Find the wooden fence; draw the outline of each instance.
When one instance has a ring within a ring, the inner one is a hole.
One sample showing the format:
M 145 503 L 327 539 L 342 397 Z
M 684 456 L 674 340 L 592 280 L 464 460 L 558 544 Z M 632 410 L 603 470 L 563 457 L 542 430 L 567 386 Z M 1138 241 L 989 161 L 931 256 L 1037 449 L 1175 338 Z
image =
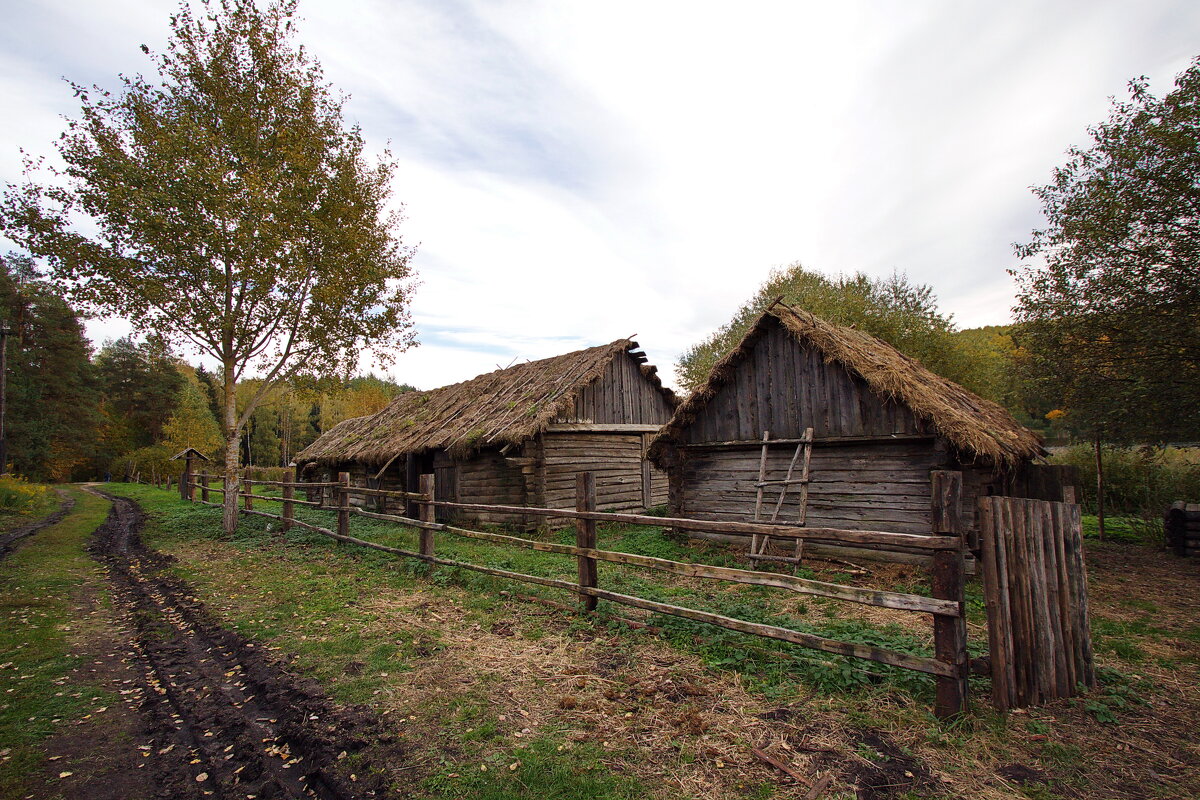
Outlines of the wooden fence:
M 961 472 L 934 472 L 932 535 L 739 522 L 683 519 L 596 511 L 594 474 L 577 474 L 576 510 L 478 504 L 438 501 L 434 495 L 434 475 L 421 475 L 419 493 L 353 487 L 346 472 L 334 483 L 296 483 L 272 481 L 243 481 L 239 491 L 244 513 L 279 520 L 284 530 L 298 526 L 332 538 L 403 557 L 572 592 L 579 596 L 583 611 L 593 611 L 599 599 L 662 614 L 671 615 L 836 654 L 860 658 L 933 675 L 937 686 L 936 714 L 944 719 L 966 711 L 968 665 L 964 601 L 964 550 L 961 516 Z M 720 533 L 754 534 L 874 549 L 915 548 L 933 556 L 932 596 L 852 587 L 782 574 L 677 561 L 597 548 L 596 525 L 597 521 L 683 528 Z M 647 568 L 681 576 L 779 588 L 798 593 L 933 616 L 934 658 L 833 639 L 807 632 L 739 619 L 601 589 L 596 564 L 600 561 Z M 576 557 L 576 581 L 536 576 L 454 560 L 435 555 L 436 533 Z M 576 520 L 576 545 L 551 543 L 501 533 L 472 530 L 434 521 L 436 508 L 488 511 L 518 515 Z M 416 551 L 385 545 L 349 535 L 353 515 L 418 528 L 420 540 Z M 336 529 L 329 529 L 295 518 L 296 505 L 325 509 L 336 514 Z M 225 491 L 208 485 L 208 476 L 201 472 L 197 481 L 188 481 L 182 494 L 190 500 L 198 487 L 201 502 L 217 506 L 208 495 Z M 401 506 L 414 501 L 420 510 L 416 518 L 386 511 L 391 500 Z M 253 508 L 256 500 L 282 503 L 282 513 L 275 514 Z M 254 485 L 281 487 L 282 498 L 253 494 Z M 350 503 L 352 495 L 368 500 L 375 510 L 356 507 Z M 295 489 L 320 494 L 317 500 L 295 498 Z M 326 489 L 333 489 L 332 506 L 325 502 Z
M 993 704 L 1002 709 L 1030 706 L 1055 698 L 1072 696 L 1095 685 L 1079 507 L 1073 503 L 996 496 L 977 499 L 991 658 Z

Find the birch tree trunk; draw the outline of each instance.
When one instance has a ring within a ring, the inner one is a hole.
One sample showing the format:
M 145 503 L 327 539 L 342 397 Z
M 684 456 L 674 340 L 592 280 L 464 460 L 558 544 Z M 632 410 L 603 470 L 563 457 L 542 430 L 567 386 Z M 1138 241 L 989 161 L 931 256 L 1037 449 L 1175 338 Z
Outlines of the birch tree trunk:
M 225 438 L 225 460 L 223 516 L 223 527 L 226 535 L 232 535 L 236 529 L 238 521 L 238 495 L 239 441 L 240 437 L 238 428 L 235 389 L 232 366 L 227 366 L 225 371 L 224 392 L 224 416 L 223 427 Z

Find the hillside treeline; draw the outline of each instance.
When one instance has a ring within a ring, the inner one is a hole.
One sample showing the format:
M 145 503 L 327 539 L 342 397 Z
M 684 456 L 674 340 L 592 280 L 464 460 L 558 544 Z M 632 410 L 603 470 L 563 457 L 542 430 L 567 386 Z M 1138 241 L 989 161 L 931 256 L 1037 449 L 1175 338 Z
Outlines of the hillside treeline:
M 190 445 L 215 458 L 223 445 L 218 421 L 223 413 L 216 375 L 186 362 L 161 338 L 151 336 L 140 342 L 123 337 L 94 349 L 85 336 L 82 320 L 51 285 L 39 279 L 31 260 L 12 255 L 0 259 L 0 303 L 8 329 L 6 434 L 8 458 L 12 470 L 33 480 L 56 482 L 98 479 L 110 474 L 115 479 L 177 471 L 168 458 Z M 294 382 L 275 392 L 256 409 L 241 441 L 243 464 L 282 467 L 321 433 L 346 418 L 373 413 L 409 387 L 370 375 L 332 386 Z M 259 386 L 252 378 L 238 385 L 239 412 Z

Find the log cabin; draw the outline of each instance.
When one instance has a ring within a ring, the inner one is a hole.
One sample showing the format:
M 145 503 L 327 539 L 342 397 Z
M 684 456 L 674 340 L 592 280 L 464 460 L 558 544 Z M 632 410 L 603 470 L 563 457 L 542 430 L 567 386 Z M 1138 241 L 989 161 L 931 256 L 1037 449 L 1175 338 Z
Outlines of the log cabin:
M 575 508 L 575 473 L 595 472 L 598 510 L 643 510 L 667 502 L 667 478 L 646 459 L 649 442 L 671 415 L 678 402 L 633 340 L 623 339 L 608 344 L 501 369 L 464 382 L 427 391 L 404 392 L 376 415 L 345 420 L 325 433 L 295 458 L 301 481 L 328 482 L 339 472 L 349 472 L 353 485 L 416 491 L 419 474 L 435 474 L 435 497 L 457 502 Z M 438 521 L 539 524 L 539 518 L 520 521 L 507 514 L 441 510 Z
M 778 302 L 758 318 L 738 345 L 714 367 L 706 383 L 679 405 L 650 448 L 650 460 L 669 475 L 669 513 L 674 517 L 768 522 L 923 534 L 930 532 L 931 470 L 962 470 L 964 524 L 974 527 L 975 496 L 1018 492 L 1013 487 L 1028 485 L 1029 466 L 1044 453 L 1037 435 L 1020 425 L 1005 409 L 936 374 L 889 345 L 861 331 L 831 323 Z

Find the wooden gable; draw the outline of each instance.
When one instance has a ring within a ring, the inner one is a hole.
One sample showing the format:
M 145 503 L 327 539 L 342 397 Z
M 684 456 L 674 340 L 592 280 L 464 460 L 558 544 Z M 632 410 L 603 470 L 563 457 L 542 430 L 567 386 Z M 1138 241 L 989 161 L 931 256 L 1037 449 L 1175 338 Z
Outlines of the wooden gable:
M 813 427 L 815 438 L 911 436 L 932 433 L 905 405 L 872 391 L 864 379 L 838 363 L 827 363 L 820 351 L 801 344 L 772 316 L 748 354 L 734 366 L 730 379 L 705 405 L 680 437 L 681 444 L 762 439 L 763 431 L 769 431 L 772 439 L 801 437 L 806 427 Z

